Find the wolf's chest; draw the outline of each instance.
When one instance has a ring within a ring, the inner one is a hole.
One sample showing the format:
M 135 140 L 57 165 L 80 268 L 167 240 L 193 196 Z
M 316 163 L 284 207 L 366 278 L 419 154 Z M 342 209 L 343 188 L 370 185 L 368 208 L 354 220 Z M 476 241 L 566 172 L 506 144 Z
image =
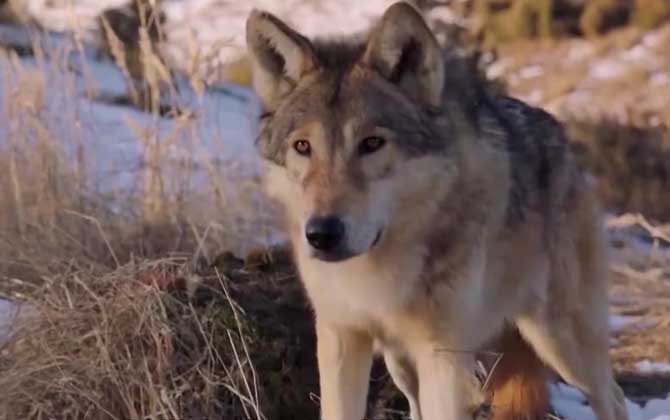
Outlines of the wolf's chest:
M 384 318 L 404 305 L 418 292 L 423 261 L 418 255 L 410 255 L 406 254 L 395 259 L 374 260 L 366 257 L 355 258 L 345 262 L 332 264 L 308 258 L 298 258 L 301 277 L 317 315 L 330 321 L 355 326 L 372 323 L 377 319 Z

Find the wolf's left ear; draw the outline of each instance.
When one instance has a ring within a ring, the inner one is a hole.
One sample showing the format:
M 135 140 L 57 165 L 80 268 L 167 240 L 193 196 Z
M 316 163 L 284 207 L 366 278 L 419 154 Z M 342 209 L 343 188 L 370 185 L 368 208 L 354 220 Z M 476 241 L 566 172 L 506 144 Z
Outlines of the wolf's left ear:
M 265 106 L 270 109 L 274 109 L 281 97 L 291 91 L 302 77 L 314 68 L 316 62 L 309 40 L 292 29 L 278 18 L 270 13 L 253 10 L 247 19 L 246 28 L 246 35 L 247 45 L 251 58 L 253 84 L 256 92 Z
M 411 97 L 434 106 L 440 105 L 444 79 L 444 65 L 439 45 L 421 14 L 410 4 L 403 2 L 398 2 L 389 7 L 384 14 L 379 24 L 371 34 L 364 57 L 364 62 L 376 70 L 384 77 L 397 85 Z

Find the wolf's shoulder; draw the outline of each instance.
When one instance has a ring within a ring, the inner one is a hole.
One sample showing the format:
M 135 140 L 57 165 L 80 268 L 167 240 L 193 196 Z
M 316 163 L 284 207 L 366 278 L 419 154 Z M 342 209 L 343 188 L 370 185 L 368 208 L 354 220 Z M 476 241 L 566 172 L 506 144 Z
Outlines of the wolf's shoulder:
M 542 109 L 508 96 L 500 95 L 491 98 L 490 104 L 505 132 L 504 140 L 509 158 L 512 181 L 511 185 L 509 215 L 512 219 L 521 218 L 528 208 L 549 210 L 547 207 L 562 206 L 581 177 L 572 152 L 563 124 L 553 116 Z
M 512 97 L 503 95 L 493 96 L 491 101 L 497 112 L 509 135 L 509 139 L 513 146 L 536 148 L 553 148 L 567 151 L 568 144 L 563 125 L 553 116 L 544 110 Z

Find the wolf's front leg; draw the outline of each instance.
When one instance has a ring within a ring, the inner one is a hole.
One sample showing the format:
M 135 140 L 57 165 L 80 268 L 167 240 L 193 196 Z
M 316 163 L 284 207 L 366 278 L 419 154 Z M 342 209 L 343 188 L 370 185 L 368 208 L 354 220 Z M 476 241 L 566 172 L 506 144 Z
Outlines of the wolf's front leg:
M 372 362 L 372 338 L 365 333 L 317 321 L 317 352 L 320 380 L 321 420 L 362 420 L 365 415 L 370 371 Z
M 419 394 L 421 414 L 424 420 L 474 420 L 485 401 L 481 386 L 475 375 L 475 362 L 474 355 L 469 353 L 456 351 L 452 349 L 435 347 L 423 348 L 417 359 L 417 364 L 419 380 Z

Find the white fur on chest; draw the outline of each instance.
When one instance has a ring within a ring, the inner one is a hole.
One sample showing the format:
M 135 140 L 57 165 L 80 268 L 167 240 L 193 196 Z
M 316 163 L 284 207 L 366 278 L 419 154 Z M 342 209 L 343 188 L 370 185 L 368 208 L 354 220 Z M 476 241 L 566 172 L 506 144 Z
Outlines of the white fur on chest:
M 299 250 L 297 256 L 300 274 L 318 316 L 331 322 L 354 327 L 367 328 L 368 324 L 384 317 L 406 304 L 417 291 L 424 260 L 422 249 L 417 248 L 411 252 L 405 251 L 391 259 L 388 254 L 383 258 L 375 258 L 365 255 L 336 263 L 328 263 L 314 259 Z

